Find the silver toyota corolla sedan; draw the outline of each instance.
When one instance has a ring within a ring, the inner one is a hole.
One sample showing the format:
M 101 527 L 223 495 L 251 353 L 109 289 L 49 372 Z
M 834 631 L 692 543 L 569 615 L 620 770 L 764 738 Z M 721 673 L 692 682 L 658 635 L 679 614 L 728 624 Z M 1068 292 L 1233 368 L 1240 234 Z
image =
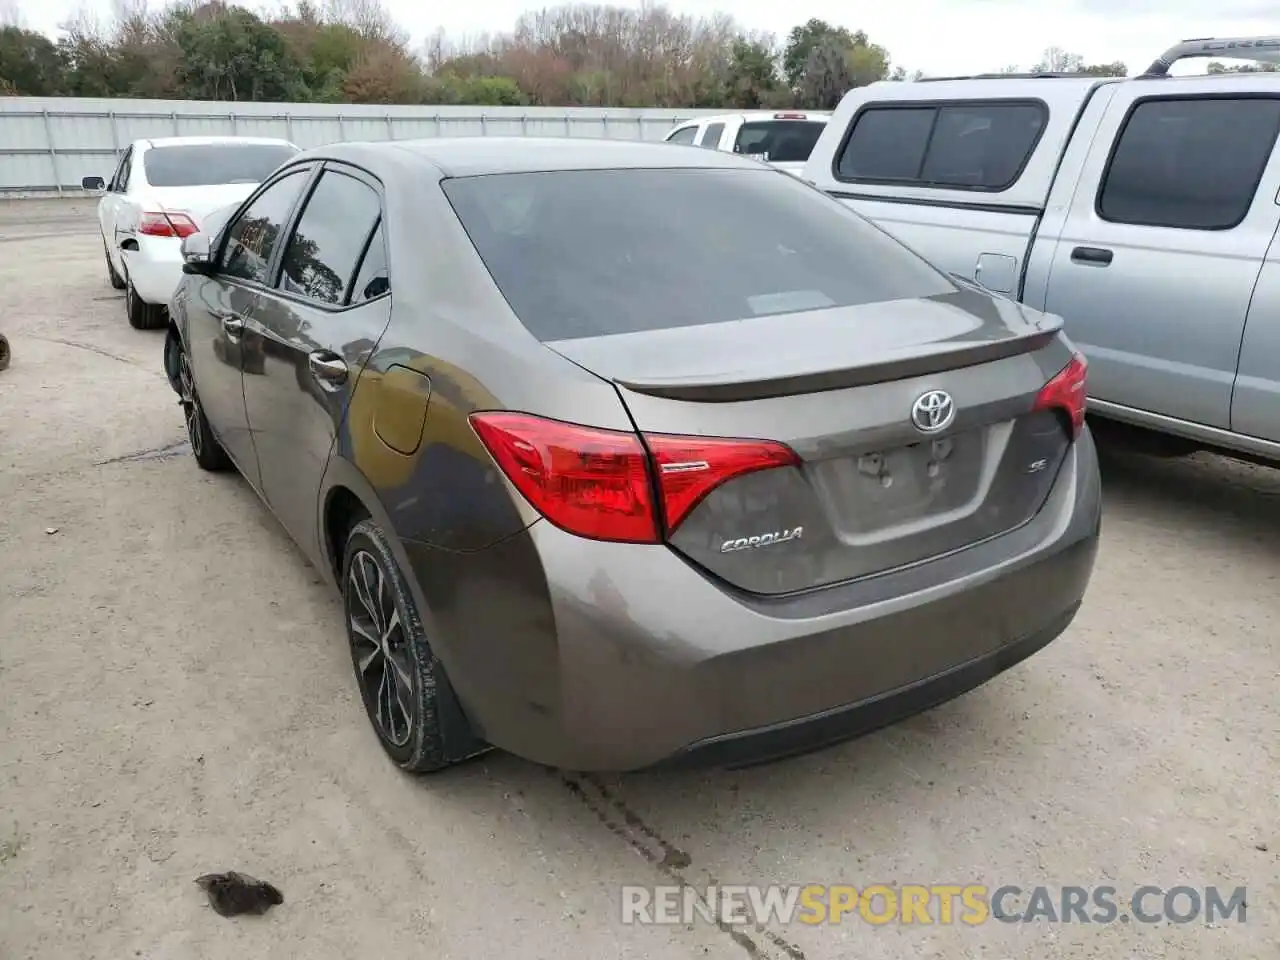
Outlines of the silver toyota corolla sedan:
M 1063 335 L 1060 322 L 939 271 L 853 211 L 793 177 L 730 153 L 623 141 L 477 138 L 331 146 L 302 153 L 276 172 L 216 232 L 184 241 L 185 277 L 173 300 L 168 365 L 200 467 L 239 469 L 317 567 L 341 589 L 357 684 L 382 747 L 405 770 L 432 771 L 493 745 L 550 766 L 621 771 L 666 763 L 745 764 L 817 747 L 885 725 L 969 690 L 1048 644 L 1072 622 L 1092 572 L 1100 528 L 1100 477 L 1085 417 L 1085 363 Z

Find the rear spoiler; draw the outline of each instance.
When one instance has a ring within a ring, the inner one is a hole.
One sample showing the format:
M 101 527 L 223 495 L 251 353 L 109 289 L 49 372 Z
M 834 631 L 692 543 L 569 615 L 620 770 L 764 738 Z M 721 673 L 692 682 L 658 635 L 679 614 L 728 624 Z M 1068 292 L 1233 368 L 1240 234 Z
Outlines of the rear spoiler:
M 1164 77 L 1175 62 L 1187 59 L 1211 58 L 1215 57 L 1252 60 L 1259 63 L 1280 64 L 1280 36 L 1261 36 L 1257 37 L 1223 38 L 1202 38 L 1185 40 L 1170 48 L 1150 65 L 1141 76 L 1147 78 Z
M 889 357 L 853 367 L 769 378 L 745 379 L 732 373 L 695 382 L 649 379 L 645 381 L 615 378 L 618 385 L 633 392 L 668 399 L 698 402 L 737 402 L 766 399 L 798 393 L 822 392 L 876 384 L 929 375 L 964 367 L 974 366 L 1036 351 L 1048 345 L 1060 332 L 1061 322 L 1048 329 L 1039 329 L 1023 335 L 993 342 L 969 343 L 961 341 L 945 350 L 930 350 L 923 354 Z

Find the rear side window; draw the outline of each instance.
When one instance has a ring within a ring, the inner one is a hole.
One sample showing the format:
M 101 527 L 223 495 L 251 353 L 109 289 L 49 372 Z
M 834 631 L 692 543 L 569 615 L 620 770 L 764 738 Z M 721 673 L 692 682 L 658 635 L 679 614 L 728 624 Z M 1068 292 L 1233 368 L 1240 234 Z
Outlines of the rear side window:
M 370 235 L 380 217 L 380 200 L 374 190 L 360 180 L 332 170 L 325 170 L 308 200 L 284 253 L 280 286 L 286 291 L 329 305 L 342 304 Z
M 1280 99 L 1197 98 L 1138 101 L 1122 129 L 1099 191 L 1097 213 L 1106 220 L 1130 224 L 1206 230 L 1230 229 L 1244 220 L 1280 130 Z
M 667 142 L 686 144 L 693 144 L 697 133 L 697 126 L 687 126 L 677 130 L 668 137 Z
M 540 340 L 553 341 L 732 321 L 770 315 L 945 294 L 957 289 L 946 277 L 913 252 L 839 202 L 779 170 L 757 169 L 663 169 L 596 170 L 494 175 L 446 180 L 443 188 L 495 282 L 521 321 Z
M 712 123 L 705 129 L 699 145 L 711 149 L 717 149 L 724 130 L 725 124 L 721 123 Z
M 370 300 L 389 292 L 390 288 L 386 249 L 382 226 L 380 222 L 371 239 L 356 277 L 349 301 L 354 304 Z
M 296 148 L 284 145 L 266 144 L 213 144 L 161 146 L 149 149 L 142 156 L 146 182 L 155 187 L 179 187 L 257 183 L 264 181 L 274 170 L 299 152 Z
M 972 102 L 957 104 L 867 107 L 858 114 L 839 154 L 836 169 L 838 179 L 850 181 L 893 182 L 917 186 L 999 192 L 1013 185 L 1038 143 L 1048 118 L 1048 110 L 1041 102 Z
M 802 162 L 807 160 L 824 129 L 825 124 L 808 121 L 769 120 L 748 122 L 742 125 L 735 141 L 733 152 L 761 157 L 764 161 L 777 162 Z

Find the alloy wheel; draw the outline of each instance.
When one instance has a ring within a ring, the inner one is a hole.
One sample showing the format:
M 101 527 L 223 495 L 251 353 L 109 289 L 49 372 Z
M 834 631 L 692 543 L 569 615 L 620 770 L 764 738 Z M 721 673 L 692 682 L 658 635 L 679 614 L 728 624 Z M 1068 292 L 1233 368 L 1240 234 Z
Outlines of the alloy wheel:
M 413 724 L 413 664 L 405 631 L 391 587 L 379 561 L 369 552 L 358 550 L 352 555 L 347 576 L 346 603 L 353 657 L 364 697 L 381 735 L 393 746 L 402 747 L 410 741 Z
M 184 350 L 180 358 L 179 380 L 180 384 L 180 402 L 183 408 L 187 431 L 194 454 L 198 457 L 203 453 L 203 438 L 200 422 L 201 413 L 194 385 L 190 362 Z

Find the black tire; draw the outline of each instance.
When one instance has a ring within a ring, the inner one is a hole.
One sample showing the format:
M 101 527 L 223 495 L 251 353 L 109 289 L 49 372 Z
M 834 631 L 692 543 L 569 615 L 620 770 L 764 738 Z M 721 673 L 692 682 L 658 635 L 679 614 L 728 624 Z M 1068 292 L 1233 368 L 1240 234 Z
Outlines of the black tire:
M 126 281 L 125 307 L 129 322 L 132 327 L 139 330 L 151 330 L 167 326 L 167 318 L 164 306 L 148 304 L 139 298 L 131 281 Z
M 386 753 L 401 769 L 413 773 L 435 772 L 449 766 L 440 716 L 438 690 L 444 671 L 430 648 L 411 594 L 383 532 L 369 518 L 355 525 L 348 537 L 342 565 L 343 610 L 356 680 L 369 719 Z
M 187 355 L 184 350 L 179 357 L 180 404 L 183 408 L 188 437 L 195 460 L 201 469 L 211 472 L 226 471 L 234 465 L 212 432 L 199 400 Z
M 10 366 L 11 354 L 9 342 L 5 336 L 0 335 L 0 372 L 6 369 Z
M 104 239 L 104 258 L 106 261 L 109 281 L 112 288 L 118 290 L 122 290 L 126 288 L 126 282 L 122 276 L 118 273 L 110 257 L 108 249 Z

